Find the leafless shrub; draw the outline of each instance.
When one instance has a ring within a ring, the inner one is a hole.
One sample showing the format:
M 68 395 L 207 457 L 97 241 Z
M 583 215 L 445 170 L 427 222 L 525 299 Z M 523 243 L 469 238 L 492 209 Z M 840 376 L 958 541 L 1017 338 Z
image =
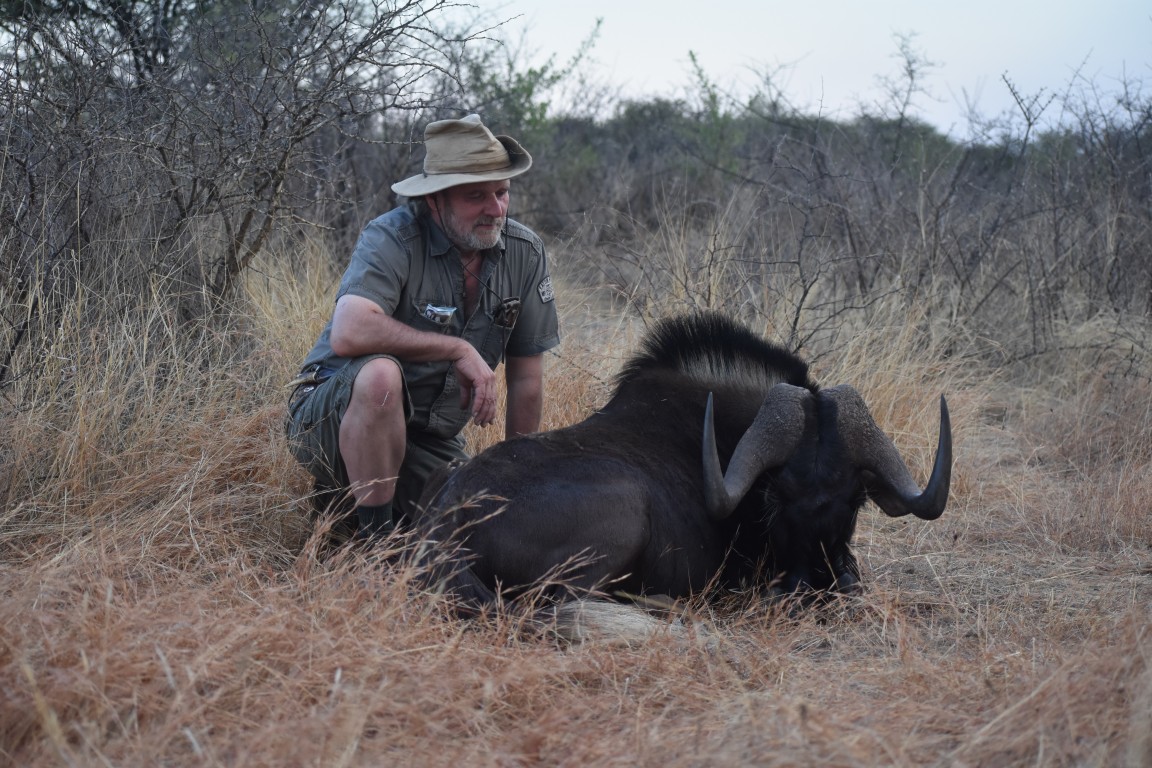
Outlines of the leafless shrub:
M 205 314 L 229 299 L 253 257 L 266 247 L 274 231 L 292 232 L 292 224 L 324 208 L 342 208 L 352 196 L 373 196 L 376 190 L 352 189 L 346 163 L 357 141 L 408 143 L 412 135 L 403 114 L 421 109 L 437 81 L 452 78 L 451 42 L 436 31 L 436 15 L 446 2 L 370 3 L 320 3 L 173 5 L 181 19 L 163 41 L 139 39 L 115 14 L 144 10 L 144 4 L 82 3 L 75 14 L 14 17 L 0 83 L 0 124 L 6 146 L 0 162 L 0 212 L 7 224 L 0 239 L 3 321 L 0 339 L 0 384 L 36 374 L 63 318 L 83 304 L 112 316 L 158 298 L 175 304 L 182 322 Z M 406 168 L 407 151 L 393 157 Z

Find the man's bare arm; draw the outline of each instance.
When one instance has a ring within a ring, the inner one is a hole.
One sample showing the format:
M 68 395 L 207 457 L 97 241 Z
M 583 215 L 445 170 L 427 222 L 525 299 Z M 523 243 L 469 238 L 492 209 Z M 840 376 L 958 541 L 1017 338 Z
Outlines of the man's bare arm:
M 390 316 L 372 301 L 359 296 L 345 295 L 338 300 L 333 316 L 330 342 L 334 352 L 343 357 L 357 357 L 370 354 L 390 354 L 401 360 L 414 362 L 449 361 L 454 364 L 461 389 L 462 406 L 466 407 L 470 400 L 474 423 L 485 427 L 494 420 L 496 413 L 496 390 L 495 375 L 476 349 L 463 339 L 443 334 L 416 330 Z
M 543 399 L 543 354 L 526 357 L 508 357 L 505 362 L 505 375 L 507 390 L 506 417 L 506 439 L 521 434 L 527 434 L 538 431 L 540 427 Z

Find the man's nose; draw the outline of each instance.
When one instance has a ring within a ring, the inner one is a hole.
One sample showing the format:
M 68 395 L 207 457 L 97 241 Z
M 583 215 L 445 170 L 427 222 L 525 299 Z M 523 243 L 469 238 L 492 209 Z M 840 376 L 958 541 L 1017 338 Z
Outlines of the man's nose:
M 483 211 L 484 215 L 492 217 L 501 217 L 505 216 L 507 209 L 507 198 L 496 194 L 492 194 L 485 197 Z

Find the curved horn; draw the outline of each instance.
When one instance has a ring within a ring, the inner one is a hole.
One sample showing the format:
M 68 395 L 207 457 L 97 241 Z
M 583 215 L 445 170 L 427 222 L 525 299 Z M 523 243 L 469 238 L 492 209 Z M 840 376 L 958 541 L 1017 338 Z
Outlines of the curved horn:
M 703 458 L 705 497 L 710 516 L 717 521 L 730 515 L 759 476 L 768 469 L 784 464 L 795 450 L 804 431 L 806 419 L 805 405 L 811 398 L 811 393 L 806 389 L 782 383 L 774 386 L 767 395 L 755 419 L 740 439 L 734 451 L 726 473 L 722 472 L 716 444 L 712 393 L 708 397 L 704 421 Z
M 921 492 L 894 444 L 876 424 L 858 392 L 850 386 L 843 385 L 822 391 L 823 395 L 836 403 L 838 412 L 837 430 L 855 466 L 872 475 L 866 480 L 869 496 L 887 516 L 897 517 L 911 514 L 926 520 L 934 520 L 943 513 L 949 495 L 952 457 L 950 418 L 945 397 L 940 397 L 940 430 L 933 470 L 927 485 Z

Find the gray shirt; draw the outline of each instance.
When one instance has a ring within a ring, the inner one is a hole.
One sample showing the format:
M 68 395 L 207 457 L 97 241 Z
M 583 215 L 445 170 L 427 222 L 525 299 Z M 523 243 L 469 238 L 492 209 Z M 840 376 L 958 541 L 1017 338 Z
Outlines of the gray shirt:
M 493 369 L 507 356 L 514 357 L 537 355 L 559 344 L 558 320 L 544 246 L 537 234 L 509 218 L 497 246 L 483 252 L 478 306 L 472 317 L 465 317 L 463 269 L 459 253 L 439 227 L 411 205 L 396 208 L 371 221 L 361 234 L 336 296 L 353 295 L 372 300 L 390 315 L 416 329 L 453 335 L 469 341 Z M 458 384 L 450 361 L 416 363 L 400 360 L 414 411 L 409 428 L 447 437 L 457 434 L 469 419 L 469 410 L 460 408 Z M 338 369 L 349 361 L 332 352 L 330 321 L 303 364 Z M 500 304 L 517 297 L 521 307 L 513 328 L 501 323 Z

